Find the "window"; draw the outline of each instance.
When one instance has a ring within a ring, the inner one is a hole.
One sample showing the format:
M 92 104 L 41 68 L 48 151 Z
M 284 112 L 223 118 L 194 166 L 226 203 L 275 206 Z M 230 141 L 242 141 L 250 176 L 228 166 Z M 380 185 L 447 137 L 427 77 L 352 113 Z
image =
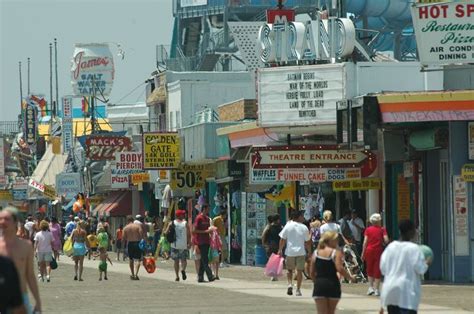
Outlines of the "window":
M 176 128 L 179 128 L 177 129 L 181 128 L 181 120 L 180 111 L 176 111 Z

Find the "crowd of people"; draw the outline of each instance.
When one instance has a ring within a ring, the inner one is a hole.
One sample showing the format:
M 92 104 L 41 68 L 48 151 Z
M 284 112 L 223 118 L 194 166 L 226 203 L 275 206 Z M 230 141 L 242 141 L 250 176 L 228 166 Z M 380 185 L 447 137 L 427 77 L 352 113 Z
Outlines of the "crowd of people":
M 108 263 L 113 264 L 108 254 L 114 243 L 118 261 L 129 258 L 130 280 L 139 280 L 139 272 L 142 262 L 148 272 L 154 272 L 154 260 L 159 256 L 173 260 L 176 281 L 187 280 L 187 262 L 188 258 L 194 259 L 198 282 L 219 280 L 219 268 L 223 266 L 228 256 L 226 240 L 226 227 L 227 211 L 223 210 L 214 218 L 209 218 L 209 206 L 204 203 L 194 217 L 188 220 L 186 210 L 178 209 L 171 215 L 162 215 L 156 219 L 146 219 L 140 215 L 128 216 L 126 226 L 120 225 L 114 233 L 105 219 L 70 217 L 67 223 L 60 224 L 55 217 L 49 218 L 39 212 L 35 217 L 29 216 L 21 222 L 16 208 L 8 207 L 0 211 L 0 263 L 2 271 L 1 276 L 11 289 L 4 293 L 9 302 L 0 306 L 0 313 L 7 309 L 24 309 L 28 314 L 32 310 L 41 311 L 38 282 L 52 282 L 51 273 L 62 256 L 60 251 L 74 260 L 74 280 L 83 281 L 84 259 L 98 259 L 99 281 L 108 280 L 107 271 Z M 424 258 L 417 245 L 411 242 L 416 234 L 415 225 L 410 221 L 402 221 L 399 226 L 401 239 L 390 244 L 386 229 L 382 225 L 380 213 L 371 215 L 367 229 L 362 219 L 358 217 L 357 211 L 346 211 L 340 221 L 335 221 L 332 211 L 324 211 L 321 218 L 315 217 L 310 221 L 306 221 L 302 211 L 290 210 L 288 222 L 282 227 L 280 215 L 270 215 L 261 239 L 268 255 L 277 254 L 285 259 L 288 285 L 287 295 L 302 296 L 301 288 L 304 274 L 309 274 L 314 283 L 313 295 L 318 313 L 334 313 L 341 296 L 341 279 L 354 282 L 357 278 L 344 267 L 344 246 L 352 247 L 365 265 L 369 285 L 367 295 L 381 296 L 382 305 L 390 313 L 403 313 L 417 310 L 420 294 L 420 275 L 425 273 L 431 261 Z M 34 306 L 30 305 L 27 288 L 31 291 L 35 301 Z M 153 267 L 147 267 L 145 262 L 153 258 Z M 384 288 L 380 289 L 381 276 L 385 276 Z M 0 284 L 0 293 L 5 292 L 5 284 Z M 271 281 L 276 281 L 278 277 L 272 277 Z M 16 271 L 9 271 L 13 265 Z M 38 269 L 36 278 L 34 268 Z
M 407 313 L 416 313 L 420 297 L 420 276 L 426 272 L 431 262 L 431 258 L 425 258 L 418 245 L 412 242 L 416 234 L 416 226 L 409 220 L 401 221 L 399 226 L 401 238 L 389 244 L 388 232 L 382 225 L 382 216 L 377 213 L 370 215 L 368 228 L 355 210 L 345 211 L 340 221 L 335 221 L 332 211 L 327 210 L 323 212 L 322 219 L 315 217 L 310 221 L 305 220 L 303 211 L 290 209 L 289 214 L 290 220 L 282 227 L 279 215 L 268 215 L 268 223 L 262 234 L 262 242 L 269 258 L 274 253 L 284 258 L 288 282 L 287 295 L 293 295 L 294 281 L 296 278 L 296 296 L 302 296 L 301 287 L 304 271 L 308 273 L 314 284 L 313 295 L 318 313 L 335 313 L 336 307 L 341 297 L 341 279 L 357 283 L 357 278 L 345 265 L 345 247 L 350 247 L 364 265 L 369 284 L 367 295 L 381 297 L 381 314 L 385 307 L 390 314 Z M 384 289 L 380 291 L 381 276 L 385 276 Z M 271 280 L 276 281 L 276 277 L 272 276 Z

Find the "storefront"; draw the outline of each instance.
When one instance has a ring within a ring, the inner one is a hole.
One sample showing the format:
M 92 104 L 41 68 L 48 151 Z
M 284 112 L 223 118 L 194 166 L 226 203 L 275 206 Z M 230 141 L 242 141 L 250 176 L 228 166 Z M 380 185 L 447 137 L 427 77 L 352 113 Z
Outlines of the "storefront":
M 462 170 L 474 157 L 469 151 L 473 135 L 471 122 L 474 118 L 474 93 L 470 91 L 395 93 L 376 95 L 380 107 L 382 122 L 381 144 L 385 169 L 385 216 L 389 230 L 393 238 L 398 238 L 397 224 L 402 219 L 413 219 L 418 227 L 419 242 L 429 245 L 433 250 L 435 258 L 427 276 L 428 279 L 461 282 L 471 281 L 474 277 L 473 238 L 472 228 L 474 216 L 469 213 L 473 205 L 473 190 L 472 183 L 463 179 Z

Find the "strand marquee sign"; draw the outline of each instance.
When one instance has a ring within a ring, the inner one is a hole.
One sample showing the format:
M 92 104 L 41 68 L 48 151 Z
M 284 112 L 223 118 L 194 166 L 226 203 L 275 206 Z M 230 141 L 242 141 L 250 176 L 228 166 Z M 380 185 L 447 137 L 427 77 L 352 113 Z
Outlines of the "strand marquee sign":
M 294 10 L 271 10 L 267 11 L 268 23 L 263 25 L 259 31 L 257 44 L 260 51 L 260 57 L 263 62 L 267 64 L 276 63 L 283 63 L 297 61 L 326 61 L 336 58 L 343 58 L 351 55 L 355 47 L 355 27 L 352 21 L 346 18 L 333 18 L 323 19 L 319 18 L 315 21 L 299 22 L 294 22 Z M 331 42 L 332 34 L 334 34 L 335 41 Z

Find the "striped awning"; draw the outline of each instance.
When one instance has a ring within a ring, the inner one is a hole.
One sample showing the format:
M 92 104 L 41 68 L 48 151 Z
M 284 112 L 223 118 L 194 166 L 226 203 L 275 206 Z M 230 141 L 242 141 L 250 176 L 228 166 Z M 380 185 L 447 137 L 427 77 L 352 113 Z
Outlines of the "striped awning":
M 474 120 L 474 90 L 461 90 L 459 91 L 437 91 L 425 92 L 385 93 L 377 96 L 383 123 L 389 123 L 417 122 L 438 121 L 465 121 Z

